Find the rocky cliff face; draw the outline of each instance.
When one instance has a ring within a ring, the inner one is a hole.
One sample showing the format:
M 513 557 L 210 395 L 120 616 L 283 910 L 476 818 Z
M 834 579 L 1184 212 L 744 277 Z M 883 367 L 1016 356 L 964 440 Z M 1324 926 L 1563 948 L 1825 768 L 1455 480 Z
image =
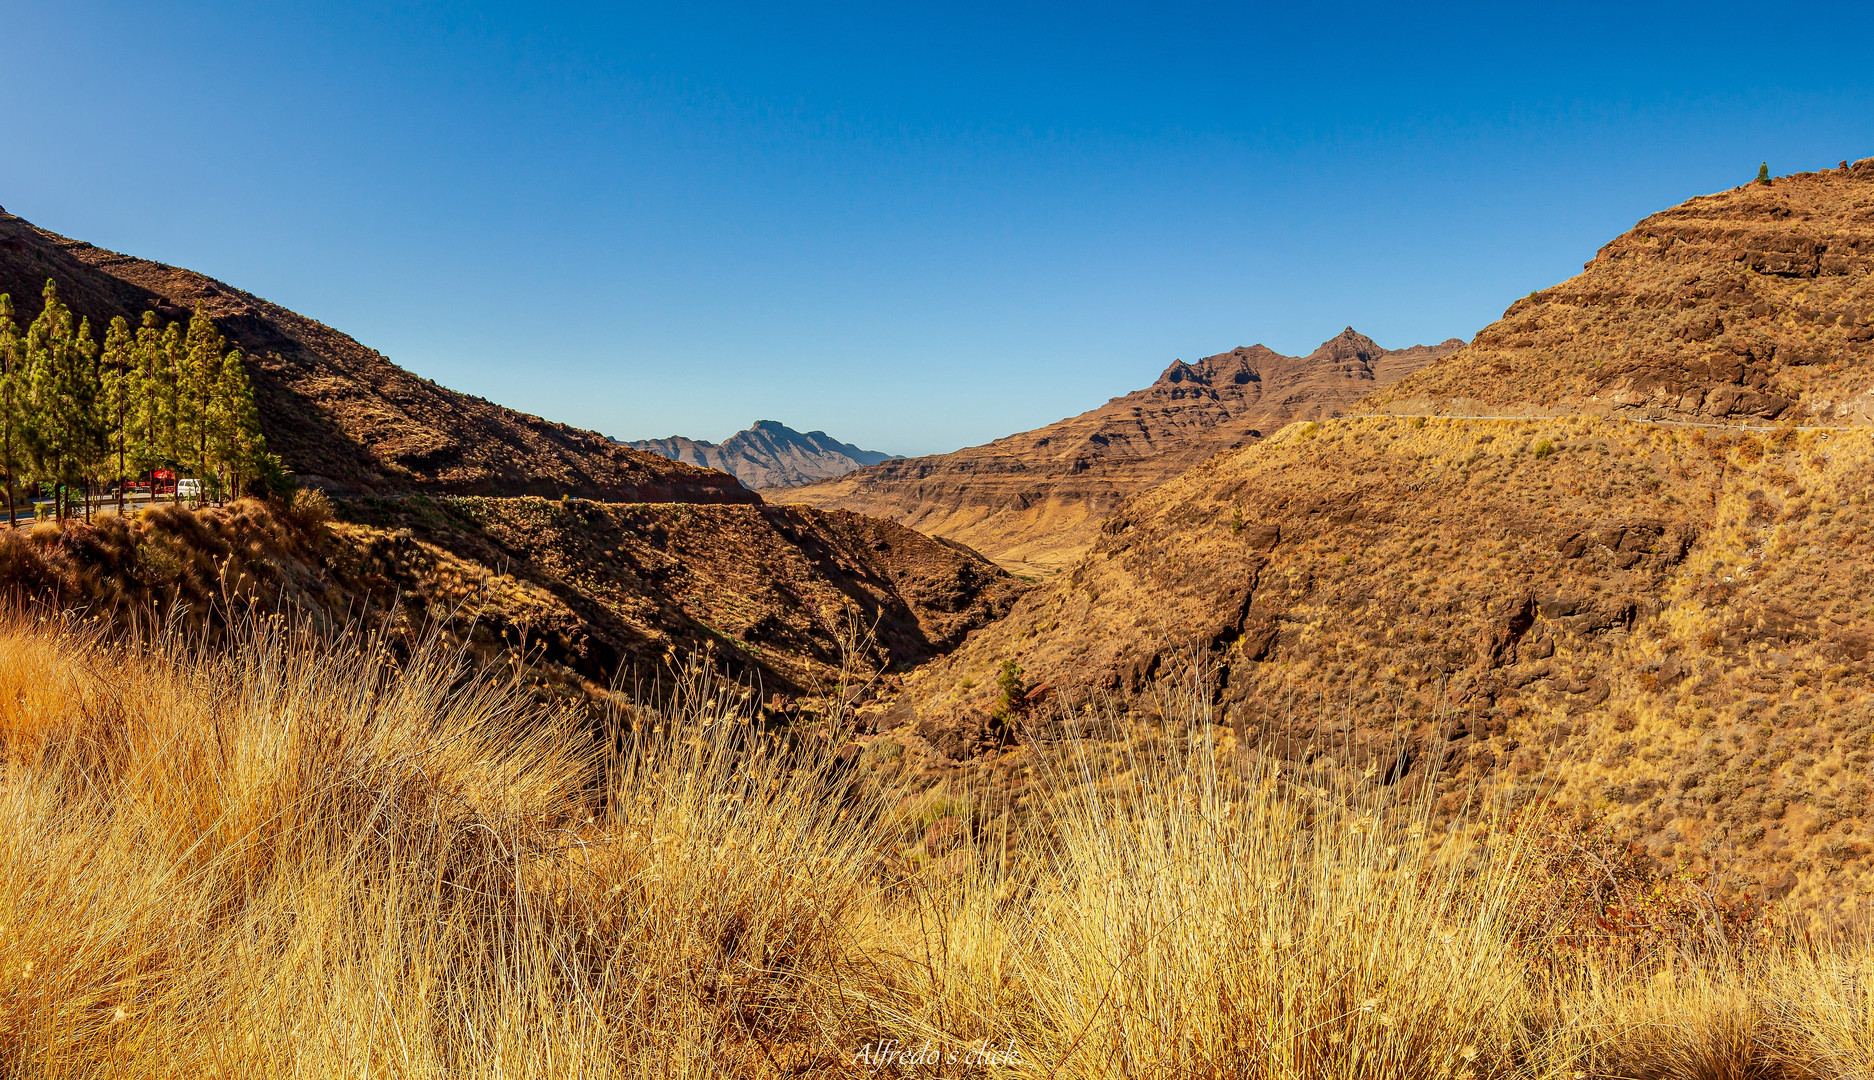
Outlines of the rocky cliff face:
M 1374 397 L 1375 410 L 1458 414 L 1572 412 L 1710 422 L 1857 424 L 1874 422 L 1874 387 L 1868 379 L 1869 356 L 1874 354 L 1874 158 L 1843 169 L 1796 175 L 1700 197 L 1647 218 L 1600 250 L 1581 275 L 1520 300 L 1466 348 Z
M 26 321 L 38 313 L 43 285 L 52 277 L 68 305 L 98 323 L 120 314 L 134 321 L 150 309 L 171 320 L 186 319 L 199 304 L 248 359 L 267 444 L 305 481 L 342 494 L 422 491 L 493 495 L 563 494 L 622 501 L 754 502 L 759 500 L 730 477 L 618 446 L 597 433 L 568 427 L 445 389 L 395 366 L 385 357 L 330 327 L 195 272 L 116 253 L 48 232 L 0 210 L 0 292 L 9 293 Z
M 790 492 L 787 498 L 892 518 L 929 533 L 959 540 L 1014 569 L 1045 573 L 1057 570 L 1086 550 L 1097 534 L 1098 524 L 1125 496 L 1174 476 L 1218 452 L 1271 433 L 1289 422 L 1332 416 L 1368 393 L 1461 346 L 1455 338 L 1440 345 L 1387 350 L 1349 328 L 1305 357 L 1288 357 L 1257 344 L 1191 363 L 1173 362 L 1152 385 L 1055 424 L 949 454 L 892 461 Z
M 718 444 L 675 436 L 665 439 L 628 442 L 623 445 L 678 461 L 729 473 L 751 489 L 792 487 L 843 475 L 859 468 L 892 459 L 893 455 L 863 449 L 834 439 L 821 431 L 800 433 L 776 421 L 763 420 Z

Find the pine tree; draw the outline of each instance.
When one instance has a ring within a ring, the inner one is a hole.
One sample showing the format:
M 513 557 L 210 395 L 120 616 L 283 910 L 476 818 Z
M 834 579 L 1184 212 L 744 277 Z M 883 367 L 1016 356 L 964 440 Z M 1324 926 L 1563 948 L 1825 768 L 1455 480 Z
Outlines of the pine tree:
M 1760 169 L 1755 181 L 1760 185 L 1771 186 L 1771 176 L 1767 166 L 1767 162 L 1760 164 Z
M 128 453 L 136 374 L 135 343 L 129 322 L 119 315 L 111 320 L 106 337 L 100 371 L 106 428 L 117 482 L 117 507 L 120 517 L 125 511 Z
M 61 426 L 67 438 L 66 455 L 68 487 L 76 487 L 83 501 L 83 516 L 88 523 L 91 518 L 90 494 L 105 460 L 107 446 L 99 371 L 99 349 L 88 318 L 82 318 L 66 357 L 67 363 L 61 377 L 61 406 L 65 413 Z
M 186 361 L 179 380 L 183 385 L 181 417 L 184 434 L 184 455 L 189 468 L 204 479 L 210 470 L 209 449 L 210 432 L 213 425 L 214 399 L 219 381 L 224 340 L 204 310 L 198 307 L 191 318 L 186 337 Z
M 5 482 L 9 527 L 16 521 L 16 475 L 19 463 L 16 457 L 16 441 L 19 436 L 19 393 L 23 359 L 22 343 L 10 294 L 0 294 L 0 470 Z
M 161 340 L 163 356 L 160 363 L 161 429 L 161 458 L 179 478 L 185 457 L 186 431 L 184 413 L 187 381 L 185 373 L 187 356 L 180 323 L 171 322 L 164 329 Z M 177 483 L 173 492 L 174 502 L 180 504 L 180 487 Z
M 68 439 L 60 426 L 68 416 L 61 401 L 67 357 L 72 345 L 73 331 L 70 312 L 58 299 L 55 283 L 49 278 L 42 295 L 43 309 L 30 326 L 26 338 L 26 381 L 21 424 L 26 454 L 35 482 L 54 486 L 54 515 L 63 518 L 63 502 L 59 485 L 64 473 L 64 452 Z
M 215 395 L 215 455 L 225 491 L 239 495 L 258 474 L 265 447 L 251 385 L 241 353 L 234 349 L 223 358 Z
M 136 377 L 134 381 L 135 401 L 130 442 L 132 462 L 138 476 L 159 467 L 164 461 L 164 405 L 163 388 L 166 354 L 163 347 L 163 331 L 161 322 L 154 312 L 146 311 L 136 334 L 135 351 Z

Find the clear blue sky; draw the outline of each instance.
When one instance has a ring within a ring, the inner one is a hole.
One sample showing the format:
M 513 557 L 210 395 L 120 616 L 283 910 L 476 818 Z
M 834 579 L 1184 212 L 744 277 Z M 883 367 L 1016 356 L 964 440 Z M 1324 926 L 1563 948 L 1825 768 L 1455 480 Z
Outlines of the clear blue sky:
M 1874 4 L 1204 6 L 963 4 L 736 7 L 717 5 L 151 3 L 64 1 L 7 5 L 0 70 L 0 205 L 58 232 L 209 273 L 338 327 L 424 376 L 513 406 L 630 439 L 678 433 L 717 440 L 762 417 L 902 454 L 946 450 L 1048 422 L 1149 382 L 1166 363 L 1256 342 L 1299 353 L 1351 323 L 1389 347 L 1474 334 L 1516 297 L 1571 275 L 1601 244 L 1652 210 L 1749 179 L 1762 159 L 1781 174 L 1874 154 Z

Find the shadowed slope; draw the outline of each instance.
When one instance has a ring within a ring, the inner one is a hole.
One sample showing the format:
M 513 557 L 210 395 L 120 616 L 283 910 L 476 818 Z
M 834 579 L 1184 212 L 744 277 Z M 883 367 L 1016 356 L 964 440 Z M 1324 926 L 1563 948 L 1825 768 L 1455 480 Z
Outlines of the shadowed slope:
M 75 521 L 0 534 L 0 598 L 28 597 L 102 617 L 118 630 L 175 616 L 198 626 L 255 603 L 263 610 L 307 612 L 329 627 L 360 618 L 407 636 L 431 625 L 490 664 L 526 673 L 527 684 L 557 697 L 601 697 L 618 676 L 657 683 L 677 656 L 704 655 L 720 670 L 786 695 L 822 695 L 850 662 L 869 670 L 913 665 L 957 646 L 968 632 L 1006 612 L 1021 585 L 973 552 L 886 521 L 796 507 L 636 504 L 459 497 L 343 500 L 337 509 L 349 520 L 328 525 L 316 495 L 294 510 L 249 499 L 199 512 L 167 505 L 126 519 L 108 514 L 91 527 Z M 869 652 L 848 656 L 849 643 L 870 631 Z

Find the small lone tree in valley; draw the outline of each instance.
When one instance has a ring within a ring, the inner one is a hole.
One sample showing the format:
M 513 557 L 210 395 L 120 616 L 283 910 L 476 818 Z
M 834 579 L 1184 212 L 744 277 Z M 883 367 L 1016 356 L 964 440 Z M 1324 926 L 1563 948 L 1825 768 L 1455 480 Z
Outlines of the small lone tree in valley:
M 999 692 L 992 715 L 999 721 L 1005 721 L 1021 708 L 1027 692 L 1023 669 L 1013 660 L 1006 660 L 1001 663 L 996 680 L 996 685 Z

